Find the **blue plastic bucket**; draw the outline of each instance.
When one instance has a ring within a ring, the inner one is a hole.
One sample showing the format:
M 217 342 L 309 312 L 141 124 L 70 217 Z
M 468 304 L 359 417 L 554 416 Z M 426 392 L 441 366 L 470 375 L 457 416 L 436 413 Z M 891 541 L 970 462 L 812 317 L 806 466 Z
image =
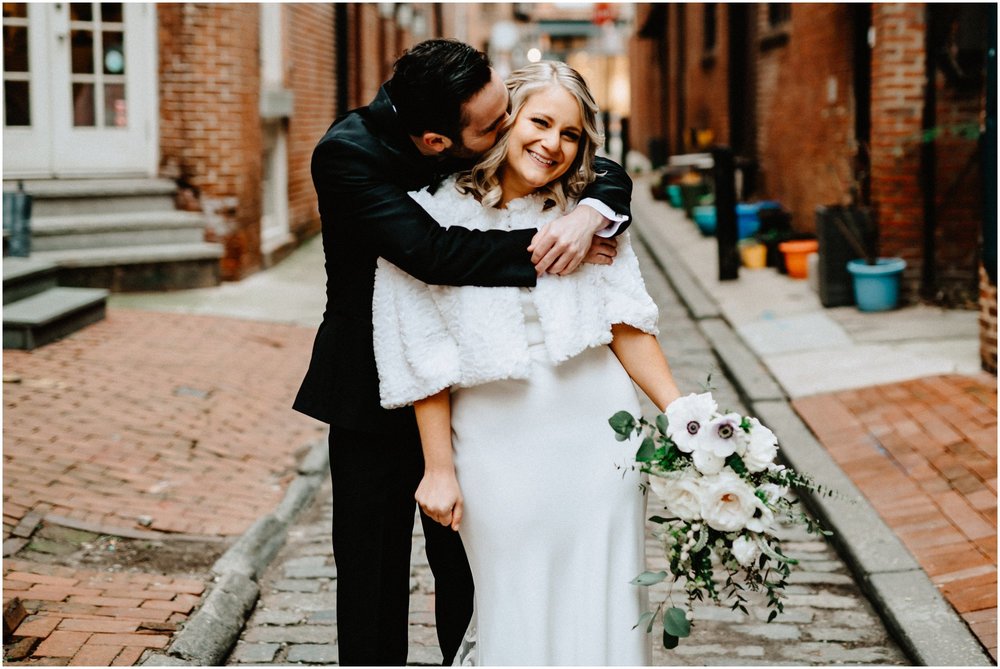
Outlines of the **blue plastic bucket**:
M 740 239 L 751 237 L 756 234 L 759 230 L 760 225 L 758 216 L 759 204 L 739 203 L 736 207 L 738 234 Z
M 864 259 L 851 260 L 847 264 L 847 268 L 852 277 L 856 304 L 861 311 L 882 311 L 894 309 L 898 305 L 900 278 L 906 266 L 905 260 L 898 258 L 878 258 L 875 265 L 868 265 Z

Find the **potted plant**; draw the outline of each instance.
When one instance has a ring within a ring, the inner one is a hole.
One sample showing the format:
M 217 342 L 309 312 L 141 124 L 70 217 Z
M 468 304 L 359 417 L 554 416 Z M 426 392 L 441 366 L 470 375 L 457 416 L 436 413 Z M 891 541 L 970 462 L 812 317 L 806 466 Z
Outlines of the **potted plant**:
M 826 307 L 854 303 L 862 311 L 882 311 L 892 309 L 898 305 L 900 280 L 907 263 L 901 258 L 884 258 L 879 256 L 877 216 L 873 208 L 863 203 L 862 186 L 867 174 L 864 164 L 864 146 L 855 154 L 855 167 L 852 171 L 852 183 L 846 190 L 847 196 L 844 204 L 817 207 L 816 219 L 820 250 L 819 283 L 821 301 Z
M 860 311 L 883 311 L 898 307 L 900 280 L 907 263 L 901 258 L 887 258 L 878 256 L 877 227 L 872 210 L 868 208 L 842 208 L 832 211 L 832 221 L 859 257 L 846 261 L 846 268 L 852 278 L 854 299 Z M 862 241 L 867 237 L 867 244 Z

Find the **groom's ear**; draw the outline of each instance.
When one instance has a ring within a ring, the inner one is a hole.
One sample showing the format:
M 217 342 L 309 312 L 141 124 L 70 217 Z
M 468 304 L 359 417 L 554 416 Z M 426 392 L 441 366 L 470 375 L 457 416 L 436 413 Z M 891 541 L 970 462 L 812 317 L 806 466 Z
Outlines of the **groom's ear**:
M 432 132 L 426 132 L 418 139 L 421 145 L 427 151 L 440 154 L 451 147 L 453 143 L 451 139 L 441 134 Z

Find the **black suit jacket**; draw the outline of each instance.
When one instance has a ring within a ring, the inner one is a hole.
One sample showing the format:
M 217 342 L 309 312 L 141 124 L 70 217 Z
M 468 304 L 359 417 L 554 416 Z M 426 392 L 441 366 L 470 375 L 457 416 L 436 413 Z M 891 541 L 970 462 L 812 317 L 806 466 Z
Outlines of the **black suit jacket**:
M 406 192 L 428 186 L 456 166 L 421 155 L 399 124 L 385 85 L 369 106 L 354 110 L 334 122 L 312 153 L 312 174 L 321 217 L 327 284 L 327 305 L 315 341 L 308 370 L 293 405 L 300 412 L 341 428 L 382 433 L 415 430 L 412 407 L 388 411 L 380 407 L 377 372 L 373 351 L 372 298 L 377 257 L 383 257 L 425 283 L 444 285 L 533 286 L 537 278 L 527 248 L 535 231 L 472 231 L 459 227 L 441 228 Z M 600 161 L 599 170 L 605 172 L 584 195 L 597 198 L 617 212 L 629 215 L 632 182 L 621 167 L 610 161 Z

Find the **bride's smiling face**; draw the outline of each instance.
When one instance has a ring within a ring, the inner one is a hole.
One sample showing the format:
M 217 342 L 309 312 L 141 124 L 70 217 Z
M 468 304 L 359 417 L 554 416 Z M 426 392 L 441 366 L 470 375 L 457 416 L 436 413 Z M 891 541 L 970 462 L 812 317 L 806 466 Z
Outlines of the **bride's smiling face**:
M 506 200 L 524 196 L 553 181 L 565 174 L 572 164 L 579 150 L 583 128 L 583 124 L 579 105 L 573 94 L 561 86 L 554 84 L 535 92 L 528 97 L 509 130 L 507 157 L 501 180 Z

